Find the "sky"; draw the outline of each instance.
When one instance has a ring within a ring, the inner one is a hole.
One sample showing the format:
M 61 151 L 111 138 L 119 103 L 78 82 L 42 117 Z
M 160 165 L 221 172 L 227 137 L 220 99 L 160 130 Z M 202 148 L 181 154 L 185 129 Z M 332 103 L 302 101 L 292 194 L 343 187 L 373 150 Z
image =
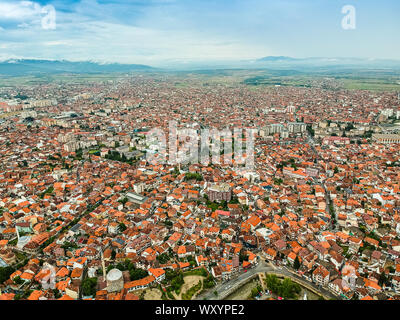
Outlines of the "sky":
M 400 59 L 400 18 L 400 1 L 396 0 L 191 0 L 44 0 L 29 1 L 0 0 L 0 60 L 15 58 L 60 59 L 79 61 L 134 63 L 161 66 L 172 61 L 186 62 L 195 61 L 229 61 L 255 59 L 267 56 L 287 56 L 299 58 L 312 57 L 350 57 Z M 355 7 L 355 29 L 343 29 L 342 24 L 343 14 L 342 9 L 346 4 Z

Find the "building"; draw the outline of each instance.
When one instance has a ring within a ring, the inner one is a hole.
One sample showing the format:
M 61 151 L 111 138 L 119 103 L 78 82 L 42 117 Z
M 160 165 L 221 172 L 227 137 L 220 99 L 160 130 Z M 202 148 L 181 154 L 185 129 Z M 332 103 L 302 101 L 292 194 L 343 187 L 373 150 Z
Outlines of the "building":
M 316 168 L 309 167 L 305 169 L 305 172 L 308 176 L 313 177 L 318 177 L 319 175 L 319 170 Z
M 325 137 L 322 142 L 323 145 L 346 145 L 350 144 L 350 139 L 346 137 L 328 136 L 330 137 Z
M 11 265 L 17 262 L 16 257 L 16 256 L 12 250 L 10 249 L 1 249 L 0 252 L 0 259 L 2 259 L 7 265 Z
M 124 287 L 123 273 L 118 269 L 113 269 L 108 272 L 106 279 L 107 283 L 106 291 L 110 292 L 120 292 Z
M 306 124 L 302 122 L 289 122 L 287 126 L 289 132 L 292 133 L 301 133 L 306 131 Z
M 129 201 L 139 205 L 143 204 L 146 200 L 147 198 L 139 194 L 134 193 L 130 192 L 129 191 L 126 195 Z
M 272 135 L 276 133 L 281 133 L 285 129 L 283 124 L 271 124 L 264 127 L 260 130 L 260 135 L 264 137 L 267 136 Z
M 400 134 L 373 134 L 372 137 L 372 139 L 374 142 L 387 144 L 392 143 L 400 143 Z
M 329 272 L 326 268 L 321 265 L 317 267 L 312 274 L 312 278 L 314 282 L 320 285 L 326 286 L 329 282 Z
M 290 105 L 291 106 L 287 106 L 287 112 L 292 114 L 296 112 L 296 106 Z
M 230 201 L 232 192 L 231 191 L 231 186 L 227 183 L 221 183 L 219 184 L 213 184 L 209 187 L 207 191 L 207 195 L 210 201 L 214 202 L 215 201 Z
M 154 276 L 155 280 L 160 283 L 161 282 L 165 279 L 165 271 L 163 269 L 159 268 L 149 268 L 149 273 Z
M 124 288 L 127 289 L 128 292 L 131 292 L 136 290 L 145 289 L 149 287 L 155 280 L 155 277 L 151 275 L 150 275 L 146 277 L 145 278 L 129 282 L 130 283 L 125 284 Z

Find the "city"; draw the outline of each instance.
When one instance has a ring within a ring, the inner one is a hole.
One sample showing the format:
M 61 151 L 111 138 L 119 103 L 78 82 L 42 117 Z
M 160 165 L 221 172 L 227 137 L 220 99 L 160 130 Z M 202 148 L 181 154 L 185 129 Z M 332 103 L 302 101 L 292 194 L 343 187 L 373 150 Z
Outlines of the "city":
M 400 300 L 400 61 L 397 53 L 387 58 L 296 58 L 274 55 L 257 58 L 259 46 L 252 57 L 230 56 L 223 60 L 217 55 L 207 62 L 200 60 L 195 49 L 192 56 L 171 62 L 176 53 L 164 47 L 159 52 L 143 40 L 143 51 L 127 61 L 123 44 L 104 45 L 104 52 L 117 61 L 102 62 L 99 48 L 89 44 L 81 59 L 58 53 L 59 41 L 50 37 L 68 27 L 71 13 L 57 1 L 0 4 L 9 14 L 0 17 L 0 22 L 13 33 L 28 18 L 55 43 L 38 49 L 27 39 L 21 41 L 34 57 L 22 56 L 18 43 L 20 35 L 4 36 L 0 64 L 0 300 L 77 300 L 143 300 L 170 302 L 193 300 L 197 301 L 268 300 Z M 346 6 L 349 13 L 339 32 L 350 32 L 356 28 L 354 7 Z M 169 309 L 162 305 L 157 314 L 179 310 L 186 317 L 190 309 Z M 14 17 L 22 9 L 29 11 L 21 21 Z M 94 1 L 95 10 L 106 10 L 108 6 Z M 171 10 L 176 4 L 149 4 Z M 159 11 L 150 12 L 156 22 Z M 109 47 L 123 50 L 119 56 Z M 76 16 L 82 3 L 76 4 Z
M 85 85 L 37 85 L 18 88 L 2 88 L 3 100 L 1 126 L 1 227 L 2 299 L 148 299 L 227 298 L 226 283 L 236 284 L 269 270 L 288 277 L 296 283 L 305 283 L 330 298 L 347 299 L 398 298 L 400 289 L 399 186 L 399 142 L 400 118 L 399 97 L 396 92 L 332 91 L 316 88 L 296 88 L 274 87 L 250 89 L 244 84 L 204 86 L 201 80 L 192 79 L 187 87 L 178 86 L 174 77 L 165 79 L 143 76 Z M 185 128 L 236 126 L 256 129 L 254 168 L 221 164 L 149 164 L 145 153 L 154 152 L 144 139 L 151 127 L 166 128 L 172 119 Z M 342 271 L 346 269 L 352 271 L 353 284 Z M 320 109 L 320 103 L 330 107 Z

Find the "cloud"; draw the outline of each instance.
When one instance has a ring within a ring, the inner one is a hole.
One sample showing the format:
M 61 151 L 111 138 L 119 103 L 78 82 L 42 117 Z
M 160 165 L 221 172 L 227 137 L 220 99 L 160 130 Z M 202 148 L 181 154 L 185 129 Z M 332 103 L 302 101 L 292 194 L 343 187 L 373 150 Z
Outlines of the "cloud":
M 0 20 L 12 20 L 19 21 L 36 18 L 40 15 L 41 11 L 41 6 L 37 3 L 29 1 L 22 1 L 18 2 L 4 2 L 0 3 Z
M 171 0 L 136 1 L 132 2 L 116 1 L 100 4 L 94 0 L 83 0 L 61 10 L 54 2 L 57 12 L 57 29 L 50 32 L 41 28 L 39 24 L 34 24 L 28 19 L 37 15 L 38 9 L 31 11 L 36 7 L 34 3 L 16 5 L 9 9 L 20 23 L 14 28 L 9 28 L 7 34 L 0 37 L 3 42 L 13 43 L 12 50 L 14 55 L 23 55 L 24 50 L 39 58 L 62 58 L 72 60 L 94 60 L 102 62 L 146 63 L 153 65 L 165 60 L 176 59 L 236 59 L 248 54 L 247 46 L 232 37 L 205 32 L 189 22 L 188 8 L 184 8 L 175 1 Z M 253 54 L 257 53 L 262 55 L 266 50 L 253 50 Z M 15 10 L 22 10 L 18 15 Z M 27 8 L 31 10 L 21 13 Z
M 35 57 L 45 59 L 94 60 L 102 62 L 144 63 L 156 65 L 173 59 L 196 60 L 218 60 L 251 59 L 269 55 L 314 56 L 325 56 L 362 55 L 366 52 L 378 56 L 388 52 L 398 53 L 399 44 L 388 40 L 385 45 L 385 36 L 373 40 L 370 35 L 376 33 L 387 34 L 388 38 L 395 38 L 394 31 L 399 29 L 399 21 L 387 15 L 385 23 L 389 25 L 385 33 L 380 32 L 382 28 L 378 22 L 374 27 L 377 31 L 362 28 L 362 23 L 368 16 L 358 18 L 360 25 L 355 33 L 343 35 L 343 31 L 340 26 L 342 6 L 320 0 L 305 0 L 301 1 L 285 0 L 126 0 L 50 0 L 20 1 L 0 0 L 0 25 L 4 30 L 0 35 L 1 50 L 0 55 Z M 55 28 L 46 29 L 42 28 L 43 7 L 48 4 L 53 5 L 57 11 Z M 375 8 L 371 6 L 364 8 L 359 3 L 357 12 L 367 11 L 373 13 Z

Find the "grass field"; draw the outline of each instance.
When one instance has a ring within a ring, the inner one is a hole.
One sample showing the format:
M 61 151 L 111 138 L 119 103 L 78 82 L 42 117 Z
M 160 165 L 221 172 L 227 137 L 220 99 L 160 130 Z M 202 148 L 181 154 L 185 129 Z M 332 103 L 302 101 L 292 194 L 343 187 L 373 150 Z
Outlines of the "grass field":
M 144 300 L 162 300 L 162 294 L 160 290 L 155 288 L 151 289 L 149 289 L 145 291 Z
M 200 281 L 204 281 L 204 277 L 202 276 L 194 275 L 184 276 L 184 283 L 180 291 L 179 297 L 174 291 L 173 294 L 176 300 L 182 300 L 182 294 L 186 292 Z M 191 298 L 194 299 L 196 295 L 196 294 Z
M 192 87 L 200 86 L 204 87 L 216 85 L 233 86 L 242 85 L 246 85 L 249 89 L 278 86 L 303 87 L 311 87 L 327 89 L 371 90 L 374 91 L 400 91 L 400 71 L 394 70 L 350 70 L 338 71 L 334 70 L 312 71 L 280 70 L 252 69 L 253 70 L 239 69 L 232 69 L 222 70 L 203 70 L 187 72 L 146 73 L 146 77 L 154 77 L 155 79 L 166 76 L 171 81 L 176 88 L 186 89 Z M 65 74 L 45 75 L 35 76 L 31 75 L 16 77 L 4 77 L 0 76 L 0 88 L 5 87 L 12 87 L 36 85 L 50 83 L 66 84 L 68 83 L 83 84 L 97 82 L 104 83 L 110 81 L 124 79 L 141 74 L 106 73 L 104 74 Z
M 7 87 L 24 86 L 37 85 L 49 83 L 77 83 L 84 84 L 90 82 L 103 82 L 111 80 L 114 80 L 126 77 L 126 75 L 118 73 L 111 73 L 107 74 L 66 74 L 52 75 L 32 76 L 4 77 L 0 76 L 0 87 Z

